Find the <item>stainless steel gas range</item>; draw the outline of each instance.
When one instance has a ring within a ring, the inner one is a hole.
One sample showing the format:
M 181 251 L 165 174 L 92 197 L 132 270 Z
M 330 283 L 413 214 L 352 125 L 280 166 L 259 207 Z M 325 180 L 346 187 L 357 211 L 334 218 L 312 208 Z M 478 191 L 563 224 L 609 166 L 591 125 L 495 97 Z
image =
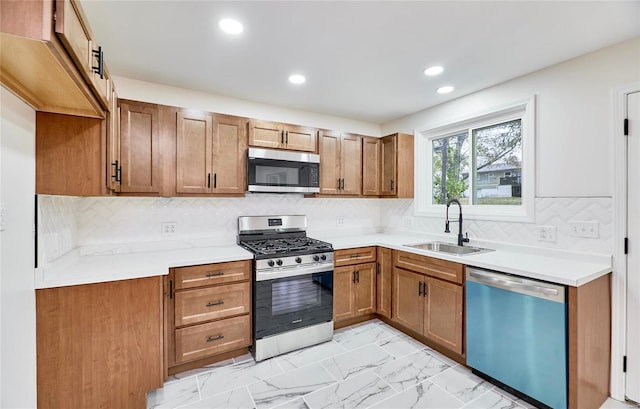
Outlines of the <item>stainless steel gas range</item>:
M 298 215 L 288 216 L 242 216 L 238 218 L 238 243 L 254 254 L 253 283 L 253 354 L 257 362 L 284 353 L 330 340 L 333 334 L 333 249 L 331 244 L 307 237 L 306 232 L 307 223 L 306 216 Z

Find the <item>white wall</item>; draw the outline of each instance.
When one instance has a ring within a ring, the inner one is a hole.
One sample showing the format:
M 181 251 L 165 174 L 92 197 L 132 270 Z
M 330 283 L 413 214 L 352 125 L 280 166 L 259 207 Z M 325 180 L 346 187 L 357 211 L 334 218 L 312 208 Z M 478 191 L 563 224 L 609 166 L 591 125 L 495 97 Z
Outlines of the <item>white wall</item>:
M 35 111 L 4 88 L 0 86 L 0 198 L 6 217 L 6 228 L 0 234 L 0 407 L 7 408 L 36 407 L 36 353 L 34 271 L 34 244 L 33 235 L 35 180 Z
M 409 133 L 454 121 L 460 118 L 508 104 L 537 95 L 536 176 L 536 197 L 610 197 L 612 193 L 612 179 L 611 92 L 614 87 L 640 80 L 640 37 L 567 61 L 438 106 L 383 124 L 382 129 L 383 134 L 399 131 Z
M 307 126 L 361 134 L 372 136 L 380 136 L 380 125 L 344 118 L 264 104 L 222 96 L 191 90 L 115 76 L 114 81 L 119 98 L 122 98 L 173 106 L 258 119 L 289 123 Z

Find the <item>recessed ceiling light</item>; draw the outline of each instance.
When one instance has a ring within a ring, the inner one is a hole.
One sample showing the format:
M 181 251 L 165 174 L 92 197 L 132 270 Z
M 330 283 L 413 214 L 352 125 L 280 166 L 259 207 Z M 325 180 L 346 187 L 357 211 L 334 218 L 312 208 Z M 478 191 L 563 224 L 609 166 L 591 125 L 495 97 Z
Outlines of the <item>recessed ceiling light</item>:
M 306 79 L 303 75 L 298 74 L 294 74 L 289 77 L 289 81 L 294 84 L 301 84 L 305 83 Z
M 438 88 L 436 91 L 441 94 L 444 94 L 452 92 L 454 89 L 454 87 L 452 86 L 445 86 Z
M 219 26 L 225 33 L 236 35 L 242 33 L 243 29 L 243 26 L 238 20 L 226 18 L 219 21 Z
M 440 74 L 444 71 L 444 68 L 441 66 L 431 66 L 433 67 L 429 67 L 424 70 L 424 74 L 428 76 L 434 76 Z

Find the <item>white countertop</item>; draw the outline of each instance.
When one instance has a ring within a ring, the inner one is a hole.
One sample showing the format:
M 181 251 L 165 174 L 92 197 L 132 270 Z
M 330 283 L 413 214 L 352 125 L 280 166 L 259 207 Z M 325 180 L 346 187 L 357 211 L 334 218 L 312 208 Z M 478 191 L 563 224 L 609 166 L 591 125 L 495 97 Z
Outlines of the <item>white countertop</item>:
M 493 243 L 470 243 L 471 246 L 496 249 L 485 253 L 462 255 L 452 255 L 407 247 L 406 244 L 414 244 L 432 241 L 445 241 L 440 238 L 423 234 L 403 233 L 380 233 L 374 234 L 339 237 L 317 237 L 333 244 L 335 250 L 358 247 L 375 246 L 380 246 L 433 257 L 456 262 L 476 267 L 508 273 L 570 286 L 581 286 L 612 271 L 611 256 L 574 253 L 562 251 L 509 245 Z
M 37 289 L 103 282 L 166 275 L 169 268 L 175 267 L 233 261 L 253 259 L 253 254 L 236 245 L 221 245 L 204 247 L 139 251 L 127 253 L 114 253 L 81 255 L 81 251 L 74 251 L 57 260 L 53 263 L 36 269 L 35 285 Z
M 313 237 L 332 243 L 335 250 L 358 247 L 380 246 L 438 258 L 473 266 L 571 286 L 579 286 L 611 272 L 611 256 L 574 253 L 494 243 L 473 242 L 469 245 L 496 249 L 490 252 L 459 256 L 411 248 L 404 245 L 437 240 L 442 241 L 440 237 L 423 234 L 405 233 L 379 233 L 361 235 L 334 237 Z M 52 263 L 35 269 L 35 283 L 37 289 L 167 275 L 169 268 L 174 267 L 253 259 L 253 254 L 234 244 L 193 247 L 183 242 L 181 248 L 171 248 L 171 244 L 157 245 L 153 243 L 135 246 L 115 246 L 117 251 L 102 250 L 93 253 L 78 248 Z

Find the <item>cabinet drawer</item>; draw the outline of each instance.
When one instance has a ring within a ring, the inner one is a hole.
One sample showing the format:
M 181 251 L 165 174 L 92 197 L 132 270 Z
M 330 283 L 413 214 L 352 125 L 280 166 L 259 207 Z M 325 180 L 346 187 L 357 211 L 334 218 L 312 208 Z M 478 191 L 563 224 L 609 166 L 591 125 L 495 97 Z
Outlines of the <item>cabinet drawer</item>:
M 356 248 L 350 249 L 338 250 L 334 252 L 334 260 L 335 266 L 340 266 L 372 262 L 376 262 L 376 247 L 365 247 L 363 248 Z
M 221 286 L 175 292 L 175 325 L 180 326 L 218 319 L 250 312 L 250 282 L 232 284 Z
M 176 281 L 175 286 L 176 290 L 237 281 L 248 280 L 251 278 L 251 260 L 244 260 L 232 262 L 212 264 L 175 268 L 175 275 Z
M 251 344 L 250 315 L 232 318 L 211 323 L 198 325 L 176 330 L 175 337 L 176 357 L 176 363 L 183 363 L 208 356 L 225 352 L 249 346 Z
M 464 265 L 457 263 L 401 251 L 394 251 L 394 266 L 408 270 L 418 272 L 449 281 L 461 284 L 463 281 L 464 269 Z

